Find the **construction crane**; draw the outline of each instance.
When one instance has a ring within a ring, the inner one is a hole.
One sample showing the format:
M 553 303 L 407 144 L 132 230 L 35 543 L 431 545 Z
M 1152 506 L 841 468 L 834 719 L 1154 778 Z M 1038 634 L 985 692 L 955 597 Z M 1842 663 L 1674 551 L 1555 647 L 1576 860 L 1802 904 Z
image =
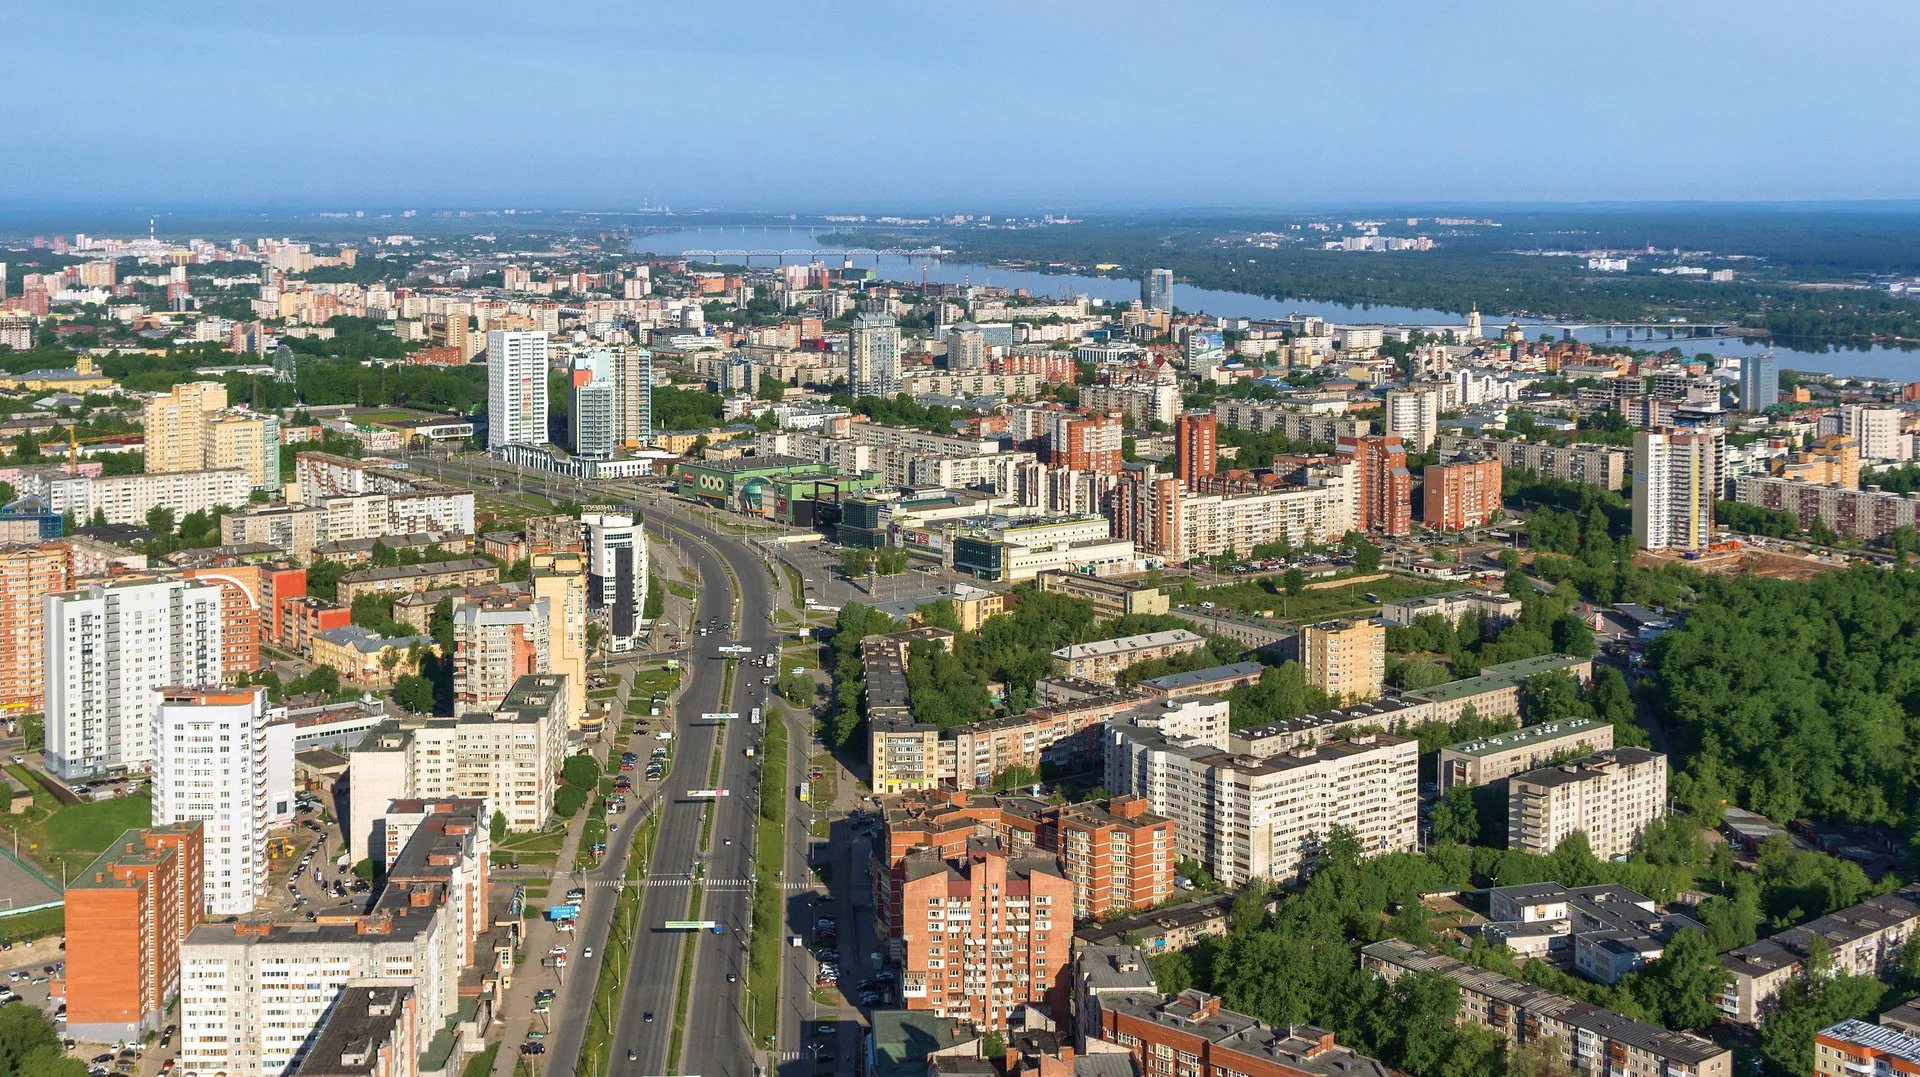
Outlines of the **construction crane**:
M 70 475 L 78 475 L 79 445 L 111 441 L 130 436 L 130 432 L 95 435 L 85 438 L 78 438 L 74 427 L 68 427 L 66 431 L 69 440 L 68 457 L 68 469 Z

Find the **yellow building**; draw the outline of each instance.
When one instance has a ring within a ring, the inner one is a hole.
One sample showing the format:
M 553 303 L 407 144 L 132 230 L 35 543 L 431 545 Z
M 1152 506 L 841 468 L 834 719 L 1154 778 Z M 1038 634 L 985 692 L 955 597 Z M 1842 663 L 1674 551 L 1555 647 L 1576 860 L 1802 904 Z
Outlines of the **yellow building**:
M 585 643 L 588 599 L 584 556 L 577 552 L 535 553 L 531 558 L 530 575 L 534 598 L 549 600 L 548 645 L 548 672 L 568 677 L 568 723 L 575 728 L 581 728 L 588 711 L 586 688 L 587 651 Z
M 83 353 L 77 357 L 73 370 L 59 369 L 45 369 L 30 371 L 16 375 L 0 375 L 0 382 L 13 389 L 35 392 L 64 392 L 77 394 L 114 388 L 113 379 L 95 372 L 91 355 Z
M 1860 459 L 1859 444 L 1856 439 L 1840 435 L 1829 435 L 1815 439 L 1807 451 L 1774 461 L 1770 470 L 1773 476 L 1799 480 L 1824 485 L 1836 485 L 1845 489 L 1857 489 L 1859 485 Z
M 144 410 L 146 470 L 150 474 L 236 468 L 247 472 L 254 488 L 273 488 L 279 484 L 280 425 L 277 416 L 227 408 L 226 388 L 218 383 L 192 383 L 176 386 L 172 393 L 148 398 Z
M 311 658 L 315 665 L 333 668 L 342 678 L 379 687 L 389 687 L 397 677 L 418 673 L 418 666 L 409 659 L 415 644 L 419 644 L 422 654 L 439 654 L 439 646 L 430 635 L 385 638 L 359 625 L 349 625 L 316 633 L 311 640 Z
M 1336 620 L 1301 627 L 1299 650 L 1310 683 L 1343 703 L 1378 698 L 1384 690 L 1384 625 L 1378 620 Z

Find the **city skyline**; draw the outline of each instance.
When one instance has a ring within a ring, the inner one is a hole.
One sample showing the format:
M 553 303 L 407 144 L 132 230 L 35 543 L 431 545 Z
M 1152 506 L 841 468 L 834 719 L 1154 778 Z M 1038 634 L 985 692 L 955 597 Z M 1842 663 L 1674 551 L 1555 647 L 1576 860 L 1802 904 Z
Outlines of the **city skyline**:
M 1137 48 L 1152 8 L 1124 5 L 847 12 L 802 22 L 760 3 L 725 10 L 600 11 L 581 23 L 550 24 L 437 4 L 381 11 L 384 21 L 319 25 L 291 12 L 234 6 L 187 21 L 128 9 L 48 8 L 17 12 L 9 22 L 21 56 L 15 84 L 63 87 L 62 108 L 22 110 L 16 137 L 61 152 L 12 154 L 0 170 L 12 203 L 299 204 L 422 201 L 610 209 L 651 204 L 794 212 L 944 203 L 1053 208 L 1489 202 L 1882 200 L 1908 198 L 1920 148 L 1896 135 L 1904 117 L 1867 103 L 1899 100 L 1905 71 L 1897 60 L 1856 48 L 1861 37 L 1910 37 L 1920 13 L 1888 6 L 1855 8 L 1850 17 L 1786 5 L 1611 5 L 1604 13 L 1546 12 L 1498 2 L 1435 10 L 1395 3 L 1360 12 L 1216 4 L 1154 30 L 1152 55 Z M 954 101 L 953 138 L 979 152 L 927 154 L 904 126 L 866 120 L 894 86 Z M 1201 132 L 1213 167 L 1193 169 L 1193 154 L 1128 154 L 1128 168 L 1087 168 L 1103 147 L 1148 131 Z M 243 94 L 219 63 L 143 63 L 166 55 L 268 59 L 274 81 Z M 1730 154 L 1727 147 L 1773 144 L 1789 129 L 1811 140 L 1801 153 Z M 1053 117 L 969 137 L 962 116 Z M 474 169 L 470 156 L 514 144 L 527 167 Z M 669 107 L 671 86 L 711 90 L 710 107 Z M 124 105 L 133 97 L 166 105 L 166 123 Z M 1310 149 L 1359 142 L 1380 152 L 1314 153 Z M 87 80 L 70 75 L 75 57 L 94 64 Z M 321 101 L 326 123 L 296 120 Z M 785 92 L 753 91 L 754 72 Z M 587 40 L 617 49 L 595 62 Z M 1872 156 L 1833 152 L 1870 144 Z

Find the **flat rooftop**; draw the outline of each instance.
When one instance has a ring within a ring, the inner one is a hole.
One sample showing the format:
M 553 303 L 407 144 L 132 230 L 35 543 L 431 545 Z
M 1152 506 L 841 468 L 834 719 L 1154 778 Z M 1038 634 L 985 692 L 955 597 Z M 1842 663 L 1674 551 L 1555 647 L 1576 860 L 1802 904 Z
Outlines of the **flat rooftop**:
M 1546 741 L 1577 736 L 1607 724 L 1596 719 L 1575 717 L 1521 728 L 1515 731 L 1445 746 L 1442 750 L 1470 756 L 1481 757 L 1505 752 Z

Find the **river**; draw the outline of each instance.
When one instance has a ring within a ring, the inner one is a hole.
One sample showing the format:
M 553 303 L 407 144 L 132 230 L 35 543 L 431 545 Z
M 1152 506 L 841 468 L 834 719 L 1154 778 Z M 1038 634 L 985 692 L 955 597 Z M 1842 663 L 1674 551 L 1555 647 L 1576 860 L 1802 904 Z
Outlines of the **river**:
M 1884 347 L 1828 352 L 1805 351 L 1743 338 L 1682 338 L 1670 341 L 1657 334 L 1651 341 L 1643 334 L 1630 342 L 1617 333 L 1610 342 L 1604 330 L 1582 330 L 1575 336 L 1590 343 L 1631 343 L 1633 347 L 1660 350 L 1676 345 L 1690 355 L 1704 352 L 1727 358 L 1772 351 L 1780 368 L 1911 381 L 1920 380 L 1920 352 Z M 876 267 L 880 279 L 903 282 L 927 280 L 945 283 L 969 283 L 1027 289 L 1031 294 L 1063 297 L 1070 293 L 1102 299 L 1131 299 L 1139 297 L 1138 280 L 1026 271 L 962 261 L 883 256 Z M 1458 313 L 1393 306 L 1359 306 L 1303 300 L 1277 300 L 1246 293 L 1198 288 L 1176 283 L 1175 302 L 1183 310 L 1197 310 L 1225 317 L 1280 318 L 1295 313 L 1319 316 L 1331 322 L 1351 324 L 1464 324 L 1464 317 Z M 827 228 L 759 226 L 746 225 L 662 231 L 634 238 L 633 251 L 665 255 L 689 250 L 792 250 L 824 247 L 817 237 L 832 230 Z M 1484 329 L 1495 333 L 1505 322 L 1489 316 Z M 873 259 L 862 257 L 857 266 L 873 266 Z M 1522 326 L 1537 325 L 1539 320 L 1521 319 Z M 755 264 L 766 265 L 770 260 L 763 255 Z

